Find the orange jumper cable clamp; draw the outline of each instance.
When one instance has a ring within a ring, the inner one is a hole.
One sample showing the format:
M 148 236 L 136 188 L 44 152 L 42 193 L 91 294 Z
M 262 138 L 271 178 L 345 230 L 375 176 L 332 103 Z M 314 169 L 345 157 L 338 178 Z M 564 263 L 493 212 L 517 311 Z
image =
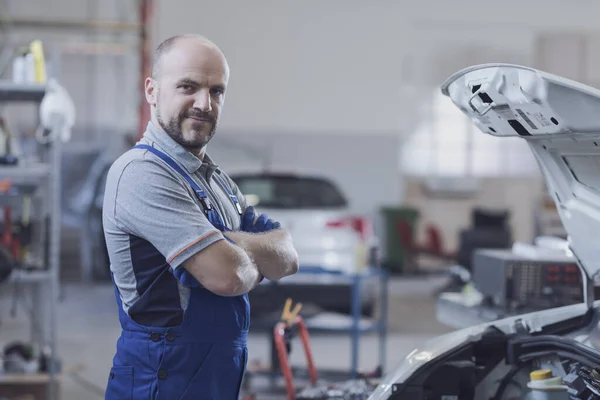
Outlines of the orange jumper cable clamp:
M 317 373 L 310 345 L 308 329 L 302 317 L 298 315 L 303 304 L 298 303 L 292 311 L 290 311 L 292 300 L 287 298 L 280 320 L 274 328 L 274 339 L 282 373 L 284 377 L 288 394 L 288 400 L 296 400 L 296 390 L 291 367 L 289 363 L 288 354 L 289 350 L 286 341 L 286 337 L 289 337 L 289 331 L 293 326 L 297 326 L 304 350 L 307 361 L 310 381 L 313 385 L 317 383 Z

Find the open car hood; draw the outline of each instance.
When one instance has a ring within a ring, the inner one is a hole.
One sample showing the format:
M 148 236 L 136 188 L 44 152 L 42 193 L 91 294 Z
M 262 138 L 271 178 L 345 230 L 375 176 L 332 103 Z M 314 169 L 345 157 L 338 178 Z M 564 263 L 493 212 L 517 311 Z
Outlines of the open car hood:
M 600 238 L 600 90 L 557 76 L 527 67 L 508 64 L 484 64 L 463 69 L 450 77 L 442 86 L 442 93 L 450 98 L 474 123 L 482 132 L 496 136 L 520 137 L 527 141 L 540 166 L 550 194 L 555 201 L 561 220 L 568 234 L 572 252 L 590 277 L 594 279 L 600 270 L 599 246 L 597 242 Z M 523 202 L 532 202 L 532 198 L 522 198 Z

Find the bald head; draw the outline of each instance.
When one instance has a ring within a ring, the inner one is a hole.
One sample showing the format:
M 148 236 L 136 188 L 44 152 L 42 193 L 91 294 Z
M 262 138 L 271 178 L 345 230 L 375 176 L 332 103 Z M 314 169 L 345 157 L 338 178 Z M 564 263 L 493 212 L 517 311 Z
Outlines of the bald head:
M 193 49 L 212 52 L 214 56 L 222 60 L 228 72 L 229 70 L 225 56 L 219 47 L 214 43 L 202 35 L 194 34 L 180 34 L 168 38 L 158 45 L 155 51 L 152 64 L 151 76 L 155 79 L 159 79 L 163 60 L 171 51 L 184 49 L 193 51 Z
M 147 78 L 145 84 L 146 98 L 151 107 L 151 118 L 153 123 L 159 126 L 178 143 L 199 155 L 215 132 L 223 104 L 229 76 L 229 69 L 226 58 L 219 47 L 203 36 L 192 34 L 185 34 L 171 37 L 159 45 L 153 58 L 152 76 Z

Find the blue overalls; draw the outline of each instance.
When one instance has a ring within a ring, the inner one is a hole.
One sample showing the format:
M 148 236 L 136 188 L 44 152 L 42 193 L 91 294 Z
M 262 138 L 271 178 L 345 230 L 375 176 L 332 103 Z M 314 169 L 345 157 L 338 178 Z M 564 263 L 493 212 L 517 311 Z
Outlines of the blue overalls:
M 229 297 L 218 296 L 205 289 L 182 266 L 174 272 L 163 257 L 157 261 L 154 253 L 148 259 L 149 264 L 164 263 L 164 273 L 170 273 L 182 284 L 190 289 L 189 302 L 181 324 L 169 327 L 152 327 L 139 324 L 123 311 L 121 300 L 116 285 L 115 290 L 122 333 L 117 343 L 117 349 L 110 372 L 105 400 L 180 400 L 190 399 L 199 400 L 237 400 L 247 361 L 247 336 L 250 320 L 250 309 L 248 295 Z M 148 145 L 138 145 L 133 148 L 147 149 L 155 154 L 185 178 L 194 190 L 203 205 L 205 214 L 211 223 L 221 231 L 228 230 L 204 191 L 167 155 Z M 228 194 L 241 216 L 242 210 L 237 199 L 220 178 L 214 175 L 218 182 Z

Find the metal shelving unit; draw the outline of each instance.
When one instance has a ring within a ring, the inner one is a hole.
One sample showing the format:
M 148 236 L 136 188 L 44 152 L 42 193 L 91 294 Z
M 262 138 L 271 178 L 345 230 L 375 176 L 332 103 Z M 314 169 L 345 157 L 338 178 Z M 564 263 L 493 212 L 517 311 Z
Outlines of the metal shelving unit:
M 3 80 L 5 81 L 0 80 L 0 101 L 5 102 L 24 102 L 22 101 L 31 102 L 38 102 L 42 100 L 46 92 L 46 85 L 38 84 L 27 84 L 29 85 L 18 84 L 11 81 Z
M 41 230 L 33 235 L 36 240 L 34 250 L 39 253 L 40 265 L 14 269 L 8 281 L 17 291 L 29 294 L 32 301 L 31 316 L 31 343 L 44 352 L 48 359 L 47 372 L 20 377 L 24 379 L 36 379 L 47 386 L 47 399 L 58 400 L 59 391 L 58 386 L 57 353 L 57 307 L 59 288 L 59 258 L 61 237 L 60 178 L 61 140 L 55 139 L 39 145 L 40 162 L 31 162 L 25 157 L 15 165 L 0 165 L 0 181 L 10 181 L 17 191 L 0 195 L 0 203 L 10 202 L 13 206 L 14 199 L 24 195 L 34 197 L 40 204 L 40 209 L 34 210 L 32 205 L 32 221 L 37 220 L 33 228 Z M 0 80 L 0 106 L 10 103 L 19 102 L 40 103 L 48 91 L 46 85 L 32 84 L 21 85 L 8 81 Z M 57 137 L 52 133 L 60 131 L 64 122 L 60 115 L 55 115 L 49 130 L 51 137 Z M 0 377 L 4 378 L 3 383 L 14 378 L 14 374 Z

